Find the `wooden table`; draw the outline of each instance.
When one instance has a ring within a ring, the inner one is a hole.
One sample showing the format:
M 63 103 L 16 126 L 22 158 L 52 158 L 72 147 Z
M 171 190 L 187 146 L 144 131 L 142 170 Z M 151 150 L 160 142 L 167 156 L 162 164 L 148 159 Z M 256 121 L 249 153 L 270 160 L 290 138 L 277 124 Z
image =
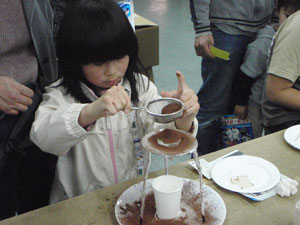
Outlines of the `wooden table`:
M 86 225 L 99 224 L 104 225 L 117 224 L 114 214 L 114 207 L 119 195 L 133 184 L 142 180 L 142 176 L 135 179 L 79 196 L 59 203 L 35 210 L 0 222 L 1 225 L 17 224 L 20 225 Z M 205 184 L 217 191 L 223 199 L 227 208 L 227 216 L 224 224 L 229 225 L 291 225 L 293 217 L 294 205 L 300 198 L 300 190 L 296 194 L 290 197 L 281 197 L 277 195 L 271 198 L 261 202 L 255 202 L 238 194 L 223 189 L 219 187 L 210 180 L 204 179 Z M 206 155 L 201 156 L 209 162 L 227 153 L 237 149 L 246 154 L 261 157 L 271 162 L 277 166 L 281 173 L 300 182 L 300 151 L 292 148 L 283 140 L 283 131 L 260 138 Z M 198 179 L 196 171 L 186 162 L 184 162 L 169 168 L 169 174 L 173 174 L 182 177 L 193 179 Z M 163 174 L 163 170 L 151 173 L 149 177 L 155 177 Z

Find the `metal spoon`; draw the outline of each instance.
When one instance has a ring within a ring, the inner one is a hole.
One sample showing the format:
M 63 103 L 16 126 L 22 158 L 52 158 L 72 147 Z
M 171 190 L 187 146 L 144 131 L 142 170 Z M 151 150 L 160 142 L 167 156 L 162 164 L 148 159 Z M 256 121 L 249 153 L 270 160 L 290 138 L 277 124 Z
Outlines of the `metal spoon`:
M 146 110 L 144 109 L 146 108 L 142 107 L 131 106 L 131 110 Z

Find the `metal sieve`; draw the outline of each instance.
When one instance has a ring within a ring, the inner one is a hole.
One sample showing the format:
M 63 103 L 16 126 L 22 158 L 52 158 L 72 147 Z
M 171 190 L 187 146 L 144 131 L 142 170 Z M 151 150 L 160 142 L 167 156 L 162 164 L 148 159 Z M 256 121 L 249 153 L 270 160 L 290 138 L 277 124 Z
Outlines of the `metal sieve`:
M 161 98 L 159 99 L 153 100 L 148 103 L 145 108 L 131 107 L 132 110 L 145 110 L 152 118 L 155 122 L 162 123 L 169 123 L 174 121 L 179 118 L 182 114 L 184 110 L 184 106 L 183 102 L 177 99 L 173 98 Z M 162 112 L 161 112 L 163 108 L 171 103 L 175 103 L 180 105 L 181 106 L 180 110 L 177 111 L 173 113 L 167 114 L 162 114 Z

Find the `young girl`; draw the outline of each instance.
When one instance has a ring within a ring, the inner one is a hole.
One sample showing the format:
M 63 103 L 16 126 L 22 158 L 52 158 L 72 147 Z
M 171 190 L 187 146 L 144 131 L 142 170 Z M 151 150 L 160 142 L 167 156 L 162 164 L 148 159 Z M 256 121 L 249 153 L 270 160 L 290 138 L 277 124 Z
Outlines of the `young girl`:
M 142 107 L 152 100 L 159 98 L 156 86 L 144 76 L 134 72 L 136 68 L 138 49 L 137 40 L 130 24 L 120 7 L 112 0 L 79 0 L 71 4 L 68 8 L 58 34 L 57 49 L 61 72 L 64 77 L 48 87 L 43 101 L 37 110 L 35 120 L 31 130 L 31 138 L 42 150 L 59 156 L 52 191 L 51 202 L 55 202 L 81 194 L 87 191 L 90 184 L 96 183 L 100 187 L 108 186 L 135 177 L 141 167 L 139 158 L 140 154 L 140 140 L 146 133 L 162 127 L 176 128 L 191 132 L 195 135 L 198 121 L 194 118 L 199 109 L 197 97 L 193 91 L 186 84 L 183 76 L 180 72 L 176 73 L 178 80 L 178 89 L 170 92 L 162 92 L 161 95 L 165 97 L 176 97 L 183 101 L 186 108 L 181 118 L 170 124 L 162 124 L 154 123 L 144 110 L 130 111 L 131 105 Z

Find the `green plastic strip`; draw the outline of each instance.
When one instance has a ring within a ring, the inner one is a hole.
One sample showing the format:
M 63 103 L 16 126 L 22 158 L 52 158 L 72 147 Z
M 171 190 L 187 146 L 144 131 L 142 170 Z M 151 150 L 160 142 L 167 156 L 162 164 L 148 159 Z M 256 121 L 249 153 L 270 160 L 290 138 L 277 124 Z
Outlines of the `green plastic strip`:
M 226 51 L 220 49 L 213 46 L 211 46 L 210 49 L 211 53 L 215 56 L 219 58 L 227 61 L 230 60 L 229 55 L 230 57 L 230 53 Z

